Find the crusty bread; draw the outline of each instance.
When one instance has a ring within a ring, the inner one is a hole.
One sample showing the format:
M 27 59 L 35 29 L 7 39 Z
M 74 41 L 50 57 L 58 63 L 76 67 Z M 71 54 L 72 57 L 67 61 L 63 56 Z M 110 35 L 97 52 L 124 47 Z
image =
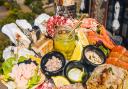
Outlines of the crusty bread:
M 40 53 L 41 55 L 42 56 L 49 52 L 53 49 L 53 40 L 51 39 L 45 38 L 43 35 L 36 43 L 32 45 L 32 49 L 37 53 Z
M 104 65 L 99 66 L 96 68 L 95 69 L 86 83 L 87 87 L 87 89 L 109 89 L 110 87 L 114 87 L 111 89 L 128 89 L 128 71 L 116 66 L 108 64 L 104 64 Z

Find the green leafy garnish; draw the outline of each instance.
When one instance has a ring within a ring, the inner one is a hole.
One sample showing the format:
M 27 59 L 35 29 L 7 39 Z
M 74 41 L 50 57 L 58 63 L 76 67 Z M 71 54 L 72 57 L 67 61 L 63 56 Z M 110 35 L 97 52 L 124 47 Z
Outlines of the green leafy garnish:
M 1 71 L 3 72 L 4 78 L 7 82 L 9 78 L 10 80 L 9 74 L 12 70 L 13 65 L 15 64 L 16 58 L 12 57 L 10 58 L 8 58 L 2 65 L 2 70 Z
M 99 34 L 100 34 L 100 28 L 97 28 L 96 32 Z
M 110 72 L 114 75 L 114 73 L 111 67 L 109 67 L 108 70 Z
M 76 35 L 75 34 L 75 39 L 78 40 L 78 36 Z
M 108 71 L 111 72 L 112 70 L 111 66 L 110 68 L 109 66 Z
M 6 74 L 10 73 L 14 64 L 15 64 L 16 58 L 12 57 L 8 59 L 2 64 L 3 73 Z
M 7 74 L 3 75 L 4 82 L 5 81 L 12 81 L 13 80 L 10 76 L 9 74 Z
M 98 25 L 97 28 L 96 32 L 99 34 L 101 33 L 101 25 Z
M 106 56 L 108 55 L 110 51 L 109 50 L 109 49 L 104 48 L 106 47 L 100 46 L 98 47 L 103 51 Z
M 4 74 L 3 73 L 3 70 L 1 66 L 0 67 L 0 75 Z
M 27 58 L 23 56 L 20 56 L 18 60 L 18 64 L 20 62 L 26 61 L 24 60 L 27 60 Z
M 11 72 L 14 65 L 15 63 L 16 65 L 16 58 L 14 57 L 10 57 L 12 58 L 8 58 L 5 62 L 4 61 L 1 68 L 0 69 L 0 73 L 3 74 L 5 82 L 6 81 L 12 80 L 10 76 L 9 75 L 10 71 Z M 26 60 L 28 59 L 22 56 L 20 58 L 19 56 L 18 63 L 20 62 L 24 62 L 22 61 Z
M 33 77 L 28 81 L 28 89 L 32 88 L 33 86 L 37 85 L 41 78 L 37 73 L 39 72 L 35 71 L 35 73 Z
M 113 86 L 110 86 L 109 89 L 114 89 Z

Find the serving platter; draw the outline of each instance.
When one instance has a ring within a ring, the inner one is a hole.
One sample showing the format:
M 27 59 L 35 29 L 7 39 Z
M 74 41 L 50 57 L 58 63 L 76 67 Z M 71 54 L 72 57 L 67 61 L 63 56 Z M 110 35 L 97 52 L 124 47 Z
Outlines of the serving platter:
M 62 16 L 54 16 L 50 17 L 45 14 L 42 14 L 43 20 L 40 16 L 34 21 L 38 22 L 39 27 L 38 31 L 34 29 L 30 29 L 30 24 L 26 21 L 18 22 L 23 24 L 24 27 L 25 23 L 29 24 L 29 29 L 24 28 L 24 32 L 26 29 L 27 35 L 20 29 L 23 28 L 21 24 L 18 27 L 15 23 L 7 24 L 2 28 L 2 32 L 6 34 L 15 45 L 16 46 L 10 46 L 6 48 L 3 52 L 3 56 L 5 60 L 2 65 L 1 69 L 2 73 L 0 76 L 1 82 L 5 84 L 9 89 L 128 89 L 128 71 L 127 73 L 128 65 L 128 51 L 123 46 L 117 45 L 112 41 L 107 32 L 104 26 L 92 18 L 72 19 L 66 18 Z M 119 78 L 117 78 L 119 73 L 122 76 Z M 28 40 L 32 42 L 28 44 L 26 43 Z M 40 35 L 35 33 L 40 31 Z M 17 29 L 19 32 L 13 31 Z M 112 81 L 111 78 L 115 78 Z M 16 20 L 19 21 L 21 20 Z M 92 82 L 92 87 L 91 85 Z

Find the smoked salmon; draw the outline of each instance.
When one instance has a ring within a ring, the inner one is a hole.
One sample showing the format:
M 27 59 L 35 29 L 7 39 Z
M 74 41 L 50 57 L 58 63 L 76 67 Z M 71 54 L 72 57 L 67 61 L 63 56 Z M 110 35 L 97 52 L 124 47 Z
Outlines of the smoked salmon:
M 118 45 L 119 46 L 115 46 L 111 51 L 111 54 L 110 52 L 108 59 L 107 57 L 106 63 L 115 65 L 123 68 L 128 70 L 128 51 L 126 50 L 127 49 L 122 46 Z
M 82 21 L 82 25 L 81 23 L 80 27 L 85 28 L 93 28 L 98 26 L 98 23 L 95 19 L 91 18 L 84 18 Z
M 112 49 L 115 45 L 112 41 L 108 35 L 106 30 L 103 25 L 99 28 L 100 32 L 101 33 L 97 33 L 97 32 L 92 30 L 87 32 L 87 37 L 89 41 L 90 44 L 95 44 L 99 41 L 102 41 L 105 46 L 110 49 Z
M 117 66 L 128 70 L 128 63 L 121 60 L 117 58 L 108 58 L 106 63 L 108 64 L 112 64 Z

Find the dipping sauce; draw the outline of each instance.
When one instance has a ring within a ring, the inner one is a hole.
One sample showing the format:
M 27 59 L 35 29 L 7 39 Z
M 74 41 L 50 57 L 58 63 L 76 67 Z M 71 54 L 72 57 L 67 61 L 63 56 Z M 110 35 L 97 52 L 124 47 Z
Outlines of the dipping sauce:
M 96 64 L 102 64 L 102 60 L 98 54 L 96 52 L 92 51 L 87 51 L 85 54 L 86 57 L 91 63 Z
M 46 70 L 52 72 L 50 71 L 55 71 L 59 70 L 62 66 L 62 64 L 61 60 L 58 59 L 60 58 L 57 58 L 54 56 L 53 55 L 51 59 L 48 59 L 47 63 L 45 64 Z
M 77 82 L 81 82 L 84 75 L 84 70 L 82 70 L 78 68 L 73 68 L 68 71 L 68 76 L 71 81 Z

